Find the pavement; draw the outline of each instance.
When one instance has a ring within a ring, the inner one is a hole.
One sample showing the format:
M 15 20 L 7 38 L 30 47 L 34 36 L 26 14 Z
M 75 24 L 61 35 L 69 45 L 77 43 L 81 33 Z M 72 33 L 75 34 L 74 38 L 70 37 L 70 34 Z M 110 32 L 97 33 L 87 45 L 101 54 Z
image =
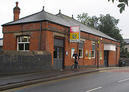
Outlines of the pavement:
M 67 70 L 61 71 L 56 71 L 42 72 L 32 73 L 26 74 L 14 75 L 0 76 L 0 91 L 6 90 L 19 87 L 25 86 L 37 83 L 48 81 L 55 80 L 67 77 L 74 76 L 78 75 L 83 74 L 89 73 L 96 72 L 103 70 L 111 69 L 116 68 L 120 68 L 118 67 L 109 67 L 105 68 L 90 68 L 82 69 L 78 71 L 74 72 L 76 71 Z

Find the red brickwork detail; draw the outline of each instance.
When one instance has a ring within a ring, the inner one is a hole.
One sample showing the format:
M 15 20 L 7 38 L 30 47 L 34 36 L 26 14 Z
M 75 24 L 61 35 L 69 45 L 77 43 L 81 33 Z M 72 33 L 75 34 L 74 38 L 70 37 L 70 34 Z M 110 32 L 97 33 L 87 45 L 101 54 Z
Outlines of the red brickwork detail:
M 31 51 L 38 50 L 39 50 L 39 41 L 40 37 L 38 36 L 40 36 L 39 32 L 32 32 L 30 38 L 30 49 Z
M 30 49 L 31 51 L 38 50 L 40 49 L 38 48 L 41 47 L 41 50 L 44 50 L 50 52 L 52 57 L 52 63 L 53 65 L 53 61 L 54 43 L 54 32 L 50 31 L 52 30 L 47 30 L 48 29 L 51 28 L 56 31 L 58 30 L 58 31 L 62 32 L 66 32 L 66 34 L 63 34 L 65 39 L 64 52 L 64 64 L 65 66 L 69 66 L 73 64 L 74 60 L 74 59 L 71 58 L 71 48 L 75 48 L 76 52 L 78 49 L 78 44 L 76 43 L 70 43 L 69 41 L 69 37 L 67 33 L 68 33 L 68 28 L 63 26 L 52 23 L 45 21 L 47 22 L 42 22 L 42 31 L 41 33 L 40 30 L 40 22 L 38 23 L 21 24 L 17 25 L 5 26 L 3 28 L 3 32 L 19 32 L 17 33 L 5 33 L 4 36 L 4 50 L 17 50 L 17 43 L 16 38 L 18 33 L 25 33 L 27 30 L 27 34 L 28 32 L 31 38 L 30 41 Z M 94 35 L 83 32 L 81 32 L 81 36 L 84 40 L 85 39 L 83 50 L 83 58 L 79 59 L 79 64 L 82 65 L 97 65 L 97 47 L 96 49 L 96 53 L 95 58 L 87 58 L 86 55 L 86 50 L 91 51 L 92 49 L 92 39 L 96 44 L 97 46 L 97 40 L 101 40 L 100 37 L 98 37 Z M 109 52 L 109 65 L 113 65 L 118 64 L 119 56 L 120 56 L 119 51 L 120 53 L 120 49 L 121 48 L 117 47 L 117 55 L 116 57 L 116 52 L 110 51 Z M 99 50 L 103 51 L 102 52 L 102 58 L 103 59 L 99 60 L 99 65 L 104 65 L 104 42 L 111 43 L 119 45 L 120 43 L 103 38 L 99 45 Z M 40 46 L 39 45 L 40 35 L 41 37 L 41 46 Z M 68 52 L 68 55 L 66 55 L 66 52 Z M 43 30 L 44 29 L 46 29 L 46 30 Z
M 4 38 L 3 47 L 4 50 L 17 50 L 17 45 L 16 44 L 17 40 L 16 42 L 16 37 L 12 34 L 4 34 Z

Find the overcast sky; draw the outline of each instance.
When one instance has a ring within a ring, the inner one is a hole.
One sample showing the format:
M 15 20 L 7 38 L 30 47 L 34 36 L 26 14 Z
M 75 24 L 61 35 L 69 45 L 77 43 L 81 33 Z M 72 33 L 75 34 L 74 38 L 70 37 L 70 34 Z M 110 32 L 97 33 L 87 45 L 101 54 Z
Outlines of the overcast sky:
M 78 14 L 82 14 L 83 12 L 88 13 L 89 16 L 99 16 L 101 14 L 105 14 L 103 15 L 109 14 L 117 19 L 120 19 L 118 26 L 122 31 L 121 32 L 123 38 L 129 38 L 129 30 L 128 32 L 129 26 L 129 7 L 127 7 L 125 11 L 121 14 L 119 13 L 119 9 L 117 8 L 117 4 L 115 3 L 108 2 L 108 0 L 1 0 L 0 5 L 0 25 L 1 25 L 5 23 L 9 22 L 13 20 L 13 9 L 15 6 L 15 2 L 17 1 L 19 2 L 19 6 L 21 10 L 20 17 L 21 18 L 34 13 L 41 11 L 43 6 L 45 6 L 45 11 L 46 11 L 53 14 L 57 14 L 59 12 L 59 8 L 63 14 L 70 16 L 74 15 L 75 19 L 76 18 Z M 2 38 L 3 37 L 2 32 L 2 27 L 0 26 L 0 38 Z

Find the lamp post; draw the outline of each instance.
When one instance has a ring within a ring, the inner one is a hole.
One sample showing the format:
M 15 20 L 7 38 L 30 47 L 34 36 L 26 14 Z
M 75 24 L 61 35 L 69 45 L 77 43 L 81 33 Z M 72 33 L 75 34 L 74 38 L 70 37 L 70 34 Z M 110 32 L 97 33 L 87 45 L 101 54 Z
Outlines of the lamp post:
M 101 40 L 102 42 L 102 36 L 101 38 L 97 40 L 97 68 L 99 68 L 99 57 L 100 59 L 99 53 L 100 45 L 99 47 Z
M 97 68 L 99 68 L 99 48 L 100 40 L 98 40 L 97 43 Z

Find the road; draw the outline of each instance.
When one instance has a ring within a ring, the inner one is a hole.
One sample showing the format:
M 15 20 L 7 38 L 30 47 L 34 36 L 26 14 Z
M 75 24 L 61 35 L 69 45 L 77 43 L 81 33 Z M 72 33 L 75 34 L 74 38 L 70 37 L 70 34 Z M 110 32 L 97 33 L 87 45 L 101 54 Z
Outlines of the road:
M 114 69 L 110 70 L 106 70 L 98 72 L 93 73 L 85 74 L 80 75 L 67 78 L 45 82 L 40 83 L 31 85 L 18 88 L 7 90 L 2 92 L 129 92 L 129 68 L 125 67 L 127 68 Z

